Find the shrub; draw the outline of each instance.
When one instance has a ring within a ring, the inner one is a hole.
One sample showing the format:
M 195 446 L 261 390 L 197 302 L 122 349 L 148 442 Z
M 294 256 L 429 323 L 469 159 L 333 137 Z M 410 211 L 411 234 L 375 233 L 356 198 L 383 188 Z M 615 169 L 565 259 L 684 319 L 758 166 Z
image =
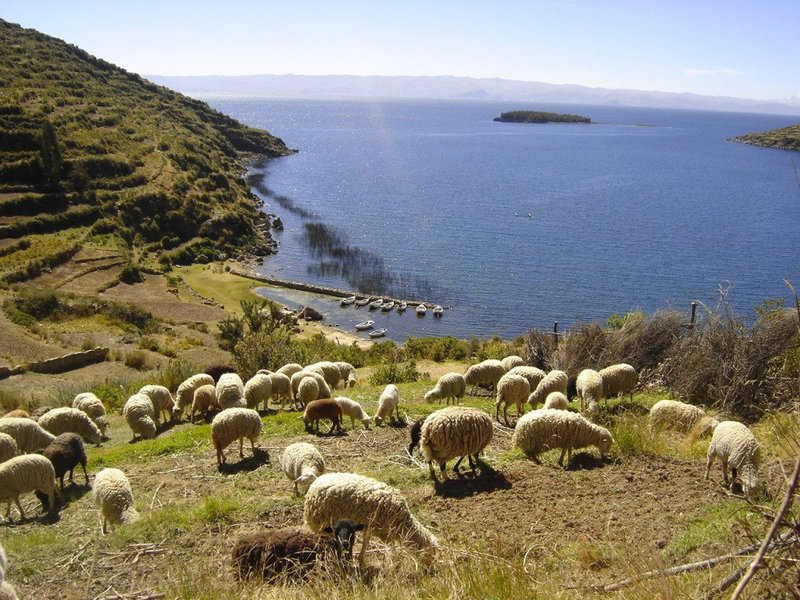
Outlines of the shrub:
M 429 378 L 429 374 L 418 372 L 415 361 L 402 364 L 394 362 L 382 366 L 375 370 L 369 379 L 370 384 L 378 386 L 382 385 L 404 383 L 412 383 L 420 380 Z
M 119 280 L 123 283 L 130 284 L 140 283 L 144 280 L 142 275 L 138 267 L 129 264 L 124 267 L 121 272 L 119 276 Z
M 129 367 L 138 370 L 145 370 L 147 367 L 147 357 L 145 352 L 141 350 L 133 350 L 125 354 L 124 364 Z

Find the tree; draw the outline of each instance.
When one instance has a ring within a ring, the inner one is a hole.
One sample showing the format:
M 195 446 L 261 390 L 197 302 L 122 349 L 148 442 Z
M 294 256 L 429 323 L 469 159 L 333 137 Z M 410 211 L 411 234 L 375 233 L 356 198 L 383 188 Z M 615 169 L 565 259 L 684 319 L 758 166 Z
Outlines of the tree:
M 57 188 L 60 180 L 62 165 L 62 159 L 54 127 L 50 121 L 45 121 L 42 126 L 41 137 L 40 156 L 42 171 L 50 188 Z

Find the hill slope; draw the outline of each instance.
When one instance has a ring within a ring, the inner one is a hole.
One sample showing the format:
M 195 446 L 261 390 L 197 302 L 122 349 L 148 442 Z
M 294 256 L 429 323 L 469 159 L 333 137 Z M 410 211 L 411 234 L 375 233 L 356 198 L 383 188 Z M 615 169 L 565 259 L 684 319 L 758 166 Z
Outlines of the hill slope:
M 747 134 L 742 136 L 732 138 L 732 141 L 761 146 L 787 150 L 793 150 L 800 151 L 800 123 L 788 127 L 764 132 Z

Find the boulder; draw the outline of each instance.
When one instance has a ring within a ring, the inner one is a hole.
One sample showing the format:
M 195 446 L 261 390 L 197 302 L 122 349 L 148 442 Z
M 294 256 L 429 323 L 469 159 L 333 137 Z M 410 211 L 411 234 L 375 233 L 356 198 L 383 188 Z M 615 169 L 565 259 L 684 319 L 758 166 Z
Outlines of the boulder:
M 323 315 L 318 311 L 306 305 L 299 313 L 299 317 L 308 321 L 319 321 L 323 320 Z

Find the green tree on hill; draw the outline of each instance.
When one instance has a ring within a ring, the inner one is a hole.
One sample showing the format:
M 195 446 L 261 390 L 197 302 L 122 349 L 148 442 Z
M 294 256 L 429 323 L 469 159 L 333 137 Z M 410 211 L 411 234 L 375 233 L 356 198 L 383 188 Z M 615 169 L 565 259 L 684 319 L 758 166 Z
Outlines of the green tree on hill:
M 42 126 L 40 141 L 40 160 L 43 173 L 48 185 L 52 189 L 58 189 L 62 167 L 62 159 L 54 127 L 50 121 L 46 119 Z

